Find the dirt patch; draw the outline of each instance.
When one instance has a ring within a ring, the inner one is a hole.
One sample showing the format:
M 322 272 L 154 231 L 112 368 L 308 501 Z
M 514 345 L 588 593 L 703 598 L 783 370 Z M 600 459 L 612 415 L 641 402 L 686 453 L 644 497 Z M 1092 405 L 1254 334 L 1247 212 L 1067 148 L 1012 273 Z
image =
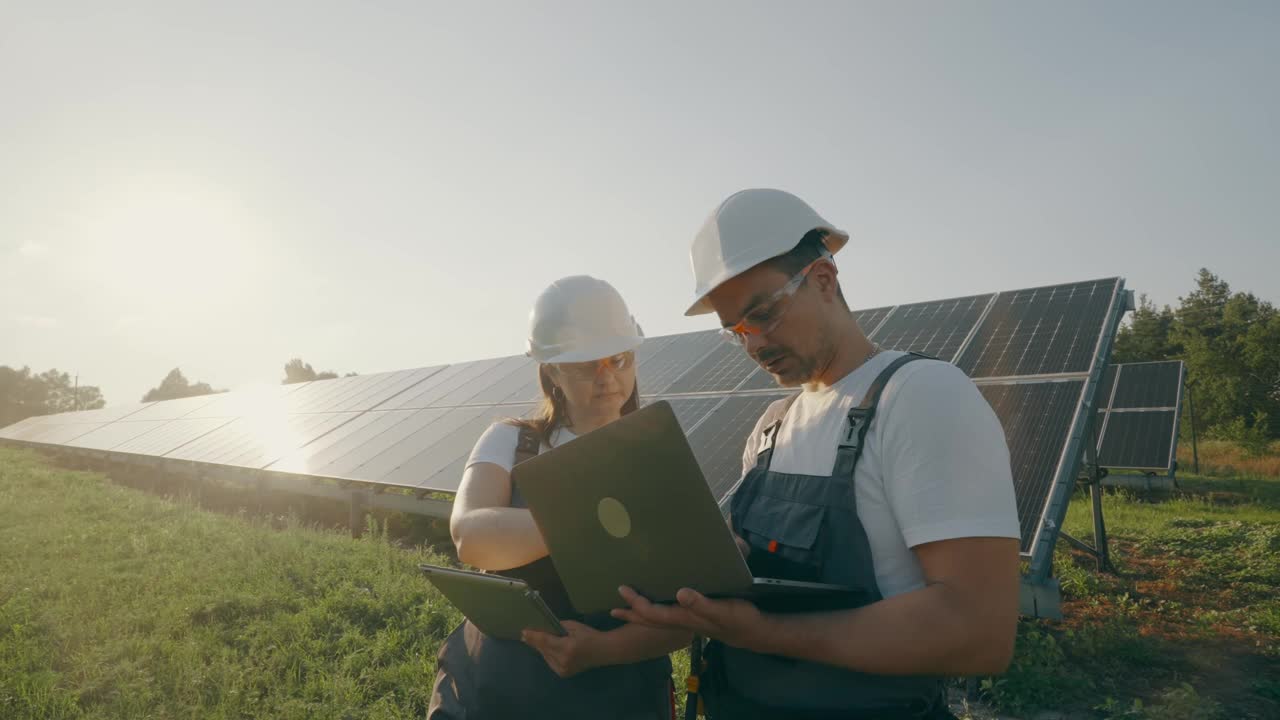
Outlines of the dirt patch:
M 1123 558 L 1123 572 L 1098 577 L 1099 589 L 1087 597 L 1063 600 L 1064 621 L 1054 625 L 1082 639 L 1121 628 L 1153 643 L 1149 649 L 1158 657 L 1132 677 L 1124 688 L 1147 703 L 1157 701 L 1160 689 L 1172 683 L 1190 683 L 1202 696 L 1214 698 L 1230 718 L 1280 718 L 1280 654 L 1266 651 L 1279 641 L 1247 626 L 1236 611 L 1247 605 L 1228 581 L 1213 587 L 1189 579 L 1204 576 L 1205 564 L 1195 557 L 1150 554 L 1133 542 L 1115 539 L 1112 544 L 1117 557 Z M 1091 568 L 1094 559 L 1082 552 L 1072 551 L 1072 562 Z

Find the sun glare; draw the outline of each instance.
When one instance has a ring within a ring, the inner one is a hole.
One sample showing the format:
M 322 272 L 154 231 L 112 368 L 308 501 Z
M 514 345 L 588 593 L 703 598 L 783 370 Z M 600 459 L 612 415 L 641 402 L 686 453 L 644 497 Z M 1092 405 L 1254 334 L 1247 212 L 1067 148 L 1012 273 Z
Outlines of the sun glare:
M 282 457 L 297 449 L 302 443 L 302 438 L 295 428 L 293 418 L 288 411 L 282 386 L 262 384 L 248 387 L 236 393 L 241 396 L 234 403 L 233 412 L 241 416 L 244 428 L 258 447 L 270 458 Z

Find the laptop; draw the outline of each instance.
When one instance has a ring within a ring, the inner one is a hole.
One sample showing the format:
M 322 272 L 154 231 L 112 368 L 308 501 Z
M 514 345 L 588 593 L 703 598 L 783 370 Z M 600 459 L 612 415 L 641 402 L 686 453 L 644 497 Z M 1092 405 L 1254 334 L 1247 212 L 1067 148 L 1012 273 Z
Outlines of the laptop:
M 561 637 L 566 634 L 558 620 L 538 593 L 521 580 L 494 575 L 423 564 L 419 566 L 427 578 L 463 615 L 488 636 L 509 640 L 520 640 L 522 631 L 528 629 L 541 630 Z
M 626 584 L 653 602 L 673 602 L 678 589 L 687 586 L 711 597 L 736 597 L 759 601 L 780 596 L 810 596 L 813 609 L 848 606 L 845 600 L 857 596 L 852 589 L 837 585 L 753 577 L 713 496 L 684 433 L 667 401 L 657 401 L 609 424 L 514 466 L 511 475 L 543 536 L 553 562 L 577 611 L 589 614 L 626 606 L 616 589 Z

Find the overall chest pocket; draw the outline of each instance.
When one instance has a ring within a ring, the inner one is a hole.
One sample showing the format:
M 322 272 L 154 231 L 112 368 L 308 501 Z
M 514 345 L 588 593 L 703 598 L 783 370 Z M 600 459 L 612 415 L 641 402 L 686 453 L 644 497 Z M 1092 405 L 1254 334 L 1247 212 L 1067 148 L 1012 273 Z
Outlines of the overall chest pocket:
M 739 522 L 740 533 L 752 548 L 747 562 L 755 576 L 814 582 L 821 580 L 824 561 L 820 540 L 828 511 L 825 506 L 798 502 L 762 494 L 755 498 Z

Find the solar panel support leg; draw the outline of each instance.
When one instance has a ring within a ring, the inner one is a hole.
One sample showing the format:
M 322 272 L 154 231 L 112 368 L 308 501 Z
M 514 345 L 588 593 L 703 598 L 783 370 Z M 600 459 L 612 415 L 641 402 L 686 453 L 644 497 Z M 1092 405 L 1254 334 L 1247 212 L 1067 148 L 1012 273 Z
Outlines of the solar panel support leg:
M 1194 405 L 1194 399 L 1193 382 L 1187 382 L 1187 396 L 1191 419 L 1194 472 L 1200 474 L 1200 468 L 1198 456 L 1197 425 L 1197 420 Z
M 1098 554 L 1096 549 L 1088 544 L 1063 531 L 1059 533 L 1060 537 L 1066 541 L 1072 546 L 1096 558 Z
M 203 505 L 204 497 L 205 476 L 203 472 L 197 469 L 196 471 L 189 475 L 192 483 L 192 498 L 194 503 L 198 506 Z
M 1094 531 L 1094 553 L 1097 559 L 1098 568 L 1100 572 L 1111 570 L 1111 566 L 1109 561 L 1108 544 L 1102 506 L 1102 471 L 1098 464 L 1096 449 L 1091 443 L 1085 443 L 1085 457 L 1091 481 L 1088 487 L 1092 508 Z
M 365 528 L 365 520 L 366 510 L 368 503 L 369 492 L 365 490 L 355 490 L 350 493 L 350 507 L 349 524 L 352 538 L 357 539 L 362 536 Z
M 1109 559 L 1108 543 L 1102 506 L 1102 494 L 1103 490 L 1100 483 L 1093 483 L 1089 489 L 1091 497 L 1094 522 L 1094 542 L 1097 549 L 1098 565 L 1099 571 L 1111 571 L 1111 566 Z
M 259 517 L 264 514 L 266 509 L 266 503 L 265 499 L 268 489 L 268 483 L 266 478 L 261 476 L 255 479 L 254 486 L 254 495 L 256 503 L 256 513 Z
M 1058 581 L 1052 577 L 1041 582 L 1037 582 L 1024 576 L 1020 586 L 1019 611 L 1023 617 L 1062 620 L 1060 591 Z

